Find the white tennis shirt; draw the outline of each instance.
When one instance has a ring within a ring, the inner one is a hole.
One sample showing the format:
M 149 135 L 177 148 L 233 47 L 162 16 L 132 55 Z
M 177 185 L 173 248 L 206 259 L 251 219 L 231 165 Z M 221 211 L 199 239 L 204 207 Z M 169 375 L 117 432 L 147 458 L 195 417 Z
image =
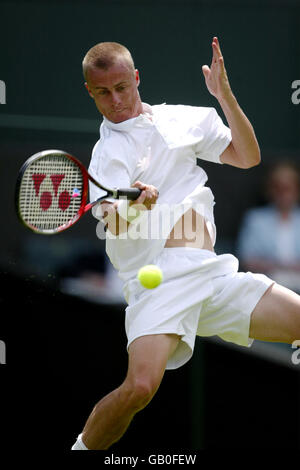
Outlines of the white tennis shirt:
M 159 197 L 154 209 L 143 213 L 124 235 L 114 236 L 106 231 L 106 251 L 113 265 L 119 272 L 119 276 L 125 281 L 135 276 L 139 268 L 150 263 L 161 252 L 174 225 L 188 208 L 192 207 L 206 219 L 212 242 L 215 243 L 216 232 L 213 212 L 214 198 L 210 189 L 205 186 L 207 176 L 204 170 L 197 165 L 197 159 L 220 163 L 220 156 L 231 141 L 231 131 L 222 121 L 214 108 L 163 104 L 150 107 L 152 114 L 142 114 L 135 118 L 116 124 L 104 118 L 100 128 L 100 138 L 94 147 L 89 168 L 90 174 L 108 188 L 129 187 L 137 180 L 153 185 L 159 190 Z M 104 194 L 94 185 L 90 183 L 90 197 L 92 201 Z M 94 207 L 93 214 L 98 218 Z

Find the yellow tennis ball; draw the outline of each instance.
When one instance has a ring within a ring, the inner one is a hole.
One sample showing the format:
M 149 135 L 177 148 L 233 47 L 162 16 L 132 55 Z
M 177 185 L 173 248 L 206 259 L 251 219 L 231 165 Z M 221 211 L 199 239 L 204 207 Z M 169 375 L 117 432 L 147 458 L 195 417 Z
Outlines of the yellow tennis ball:
M 163 278 L 162 272 L 160 268 L 158 266 L 154 265 L 147 265 L 139 269 L 137 277 L 142 285 L 142 286 L 148 289 L 152 289 L 157 287 L 161 282 Z

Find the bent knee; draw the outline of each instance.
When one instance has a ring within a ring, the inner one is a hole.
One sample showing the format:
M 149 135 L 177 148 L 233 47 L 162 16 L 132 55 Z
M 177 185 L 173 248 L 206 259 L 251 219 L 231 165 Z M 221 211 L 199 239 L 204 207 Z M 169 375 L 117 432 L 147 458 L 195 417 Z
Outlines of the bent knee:
M 137 411 L 145 407 L 151 400 L 155 394 L 158 388 L 158 384 L 152 383 L 147 377 L 143 378 L 144 377 L 135 378 L 124 382 L 124 386 L 127 395 L 128 405 L 133 409 Z

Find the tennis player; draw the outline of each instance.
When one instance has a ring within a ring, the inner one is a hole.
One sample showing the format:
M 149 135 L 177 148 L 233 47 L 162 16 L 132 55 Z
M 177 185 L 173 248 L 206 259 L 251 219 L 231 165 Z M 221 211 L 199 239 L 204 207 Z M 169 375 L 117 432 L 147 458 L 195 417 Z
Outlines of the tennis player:
M 206 185 L 207 175 L 196 163 L 198 159 L 248 169 L 260 163 L 260 151 L 252 125 L 244 114 L 231 90 L 218 40 L 215 36 L 212 42 L 212 64 L 202 68 L 207 88 L 219 103 L 227 120 L 228 126 L 224 125 L 214 108 L 197 107 L 167 104 L 151 106 L 142 102 L 138 90 L 140 78 L 129 51 L 122 45 L 115 43 L 101 43 L 89 50 L 82 63 L 87 89 L 103 118 L 100 130 L 100 139 L 94 146 L 89 171 L 107 187 L 127 187 L 131 185 L 142 190 L 139 200 L 133 202 L 107 200 L 93 213 L 107 225 L 106 249 L 111 261 L 124 283 L 124 294 L 128 304 L 126 311 L 129 362 L 127 375 L 122 385 L 97 402 L 72 450 L 106 450 L 124 434 L 135 414 L 148 404 L 158 389 L 166 369 L 176 369 L 191 359 L 196 335 L 203 336 L 217 335 L 223 339 L 246 347 L 255 339 L 290 343 L 300 338 L 300 296 L 274 282 L 264 275 L 238 272 L 238 260 L 231 254 L 217 255 L 214 251 L 216 233 L 213 214 L 214 196 Z M 136 279 L 138 268 L 150 263 L 160 266 L 165 279 L 155 292 L 143 288 Z M 150 225 L 160 229 L 151 236 L 137 236 L 152 218 L 162 222 Z M 97 188 L 91 186 L 91 199 L 97 198 Z

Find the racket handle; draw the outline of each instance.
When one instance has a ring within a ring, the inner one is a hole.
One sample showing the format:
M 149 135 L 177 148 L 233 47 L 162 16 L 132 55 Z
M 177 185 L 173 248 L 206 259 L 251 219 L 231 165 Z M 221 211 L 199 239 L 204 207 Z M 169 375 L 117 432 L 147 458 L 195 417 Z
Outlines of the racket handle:
M 117 194 L 118 198 L 123 197 L 125 197 L 129 200 L 136 200 L 139 196 L 141 194 L 141 190 L 137 188 L 128 188 L 124 189 L 118 189 Z

